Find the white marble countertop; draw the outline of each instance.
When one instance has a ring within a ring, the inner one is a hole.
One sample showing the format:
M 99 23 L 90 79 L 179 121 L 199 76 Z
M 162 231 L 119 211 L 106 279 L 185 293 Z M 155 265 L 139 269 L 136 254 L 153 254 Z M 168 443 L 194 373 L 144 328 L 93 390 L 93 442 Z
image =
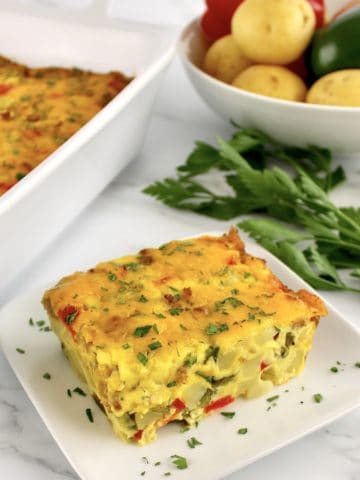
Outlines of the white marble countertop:
M 179 63 L 176 59 L 170 69 L 156 103 L 143 150 L 136 160 L 77 219 L 5 291 L 0 292 L 0 304 L 37 284 L 44 284 L 74 270 L 88 268 L 101 259 L 110 258 L 125 250 L 133 251 L 149 243 L 163 242 L 168 239 L 214 230 L 225 230 L 230 222 L 221 222 L 184 212 L 170 210 L 141 193 L 142 188 L 154 180 L 173 173 L 175 166 L 182 162 L 192 147 L 195 139 L 212 141 L 216 134 L 231 135 L 231 127 L 211 113 L 193 91 Z M 77 477 L 49 433 L 12 372 L 5 358 L 0 351 L 0 478 L 14 480 L 63 480 Z M 315 480 L 360 480 L 360 410 L 279 451 L 232 475 L 228 480 L 249 480 L 258 479 L 277 480 L 285 478 Z M 115 0 L 114 6 L 125 17 L 172 25 L 175 29 L 202 9 L 202 0 Z M 336 193 L 336 199 L 343 204 L 360 204 L 360 165 L 355 158 L 346 165 L 351 181 Z M 360 327 L 359 298 L 353 294 L 325 293 L 325 297 L 345 316 Z M 69 0 L 42 0 L 47 3 L 70 4 Z M 86 4 L 88 0 L 76 0 L 80 4 Z M 157 8 L 149 8 L 150 3 Z

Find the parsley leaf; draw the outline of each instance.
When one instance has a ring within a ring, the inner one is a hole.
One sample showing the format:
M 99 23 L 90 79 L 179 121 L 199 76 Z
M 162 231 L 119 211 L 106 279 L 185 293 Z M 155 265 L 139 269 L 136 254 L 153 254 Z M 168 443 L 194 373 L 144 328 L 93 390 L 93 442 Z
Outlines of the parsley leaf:
M 235 412 L 220 412 L 222 416 L 225 416 L 223 417 L 231 419 L 235 416 Z
M 191 438 L 187 440 L 187 443 L 189 447 L 193 449 L 194 448 L 197 446 L 202 445 L 202 443 L 194 437 L 191 437 Z
M 177 177 L 156 182 L 145 189 L 144 193 L 151 195 L 169 206 L 224 220 L 231 219 L 241 214 L 260 213 L 289 224 L 289 226 L 267 218 L 250 219 L 239 223 L 240 227 L 317 289 L 338 290 L 360 292 L 360 288 L 354 288 L 343 281 L 339 275 L 338 268 L 352 268 L 355 281 L 360 277 L 360 207 L 337 208 L 328 197 L 328 192 L 346 179 L 342 167 L 332 169 L 332 157 L 328 150 L 314 146 L 303 148 L 282 145 L 256 129 L 242 129 L 235 125 L 238 129 L 229 141 L 218 139 L 218 148 L 199 141 L 184 164 L 177 168 Z M 215 171 L 221 175 L 231 193 L 222 194 L 210 187 L 206 177 Z M 271 167 L 274 159 L 286 166 L 287 171 L 278 167 Z M 292 175 L 286 173 L 291 167 Z
M 188 468 L 187 459 L 184 457 L 177 455 L 172 455 L 171 458 L 173 459 L 172 462 L 177 468 L 178 469 L 184 469 Z
M 137 358 L 140 362 L 141 363 L 145 366 L 146 365 L 148 361 L 148 357 L 144 354 L 142 352 L 138 352 L 137 357 Z
M 321 393 L 317 393 L 313 395 L 313 400 L 314 398 L 315 403 L 321 403 L 323 399 L 323 397 Z
M 158 349 L 158 348 L 162 347 L 162 345 L 160 341 L 156 341 L 148 345 L 149 349 L 153 351 L 154 350 Z
M 215 324 L 209 323 L 206 329 L 206 334 L 210 336 L 215 334 L 223 332 L 229 330 L 229 328 L 227 324 L 225 323 L 219 324 Z
M 146 326 L 137 327 L 134 331 L 133 335 L 136 337 L 143 337 L 147 335 L 151 329 L 152 327 L 152 325 L 144 325 Z

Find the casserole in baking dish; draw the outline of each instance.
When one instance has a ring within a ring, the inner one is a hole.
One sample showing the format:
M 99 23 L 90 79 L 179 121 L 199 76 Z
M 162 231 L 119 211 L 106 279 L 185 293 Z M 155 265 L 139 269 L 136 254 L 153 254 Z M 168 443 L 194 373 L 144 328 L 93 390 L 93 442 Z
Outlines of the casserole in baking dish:
M 0 196 L 0 225 L 1 245 L 0 268 L 0 289 L 8 282 L 96 196 L 137 153 L 141 147 L 155 95 L 165 71 L 173 56 L 173 40 L 168 31 L 133 23 L 123 22 L 108 16 L 105 10 L 106 2 L 98 0 L 91 9 L 65 11 L 56 7 L 28 7 L 13 1 L 0 0 L 0 36 L 1 54 L 21 63 L 34 67 L 45 67 L 51 65 L 70 68 L 75 67 L 99 72 L 120 71 L 127 76 L 135 78 L 128 86 L 74 135 L 4 195 Z

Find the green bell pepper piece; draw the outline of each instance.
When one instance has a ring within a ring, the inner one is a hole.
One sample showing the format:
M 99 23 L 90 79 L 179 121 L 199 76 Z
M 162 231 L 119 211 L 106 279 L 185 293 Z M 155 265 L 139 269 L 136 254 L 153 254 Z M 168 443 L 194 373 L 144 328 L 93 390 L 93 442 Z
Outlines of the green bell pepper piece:
M 312 43 L 311 52 L 311 68 L 316 78 L 320 77 L 328 73 L 338 70 L 347 69 L 360 68 L 360 7 L 356 7 L 338 17 L 335 21 L 324 27 L 316 32 Z

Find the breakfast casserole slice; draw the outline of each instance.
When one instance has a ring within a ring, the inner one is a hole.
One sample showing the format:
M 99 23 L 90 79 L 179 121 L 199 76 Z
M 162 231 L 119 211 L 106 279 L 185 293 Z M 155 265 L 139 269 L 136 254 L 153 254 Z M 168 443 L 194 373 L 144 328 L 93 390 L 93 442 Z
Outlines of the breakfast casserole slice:
M 209 236 L 170 242 L 157 249 L 145 249 L 136 254 L 103 263 L 85 273 L 76 273 L 64 278 L 44 295 L 43 303 L 49 315 L 53 329 L 60 339 L 65 353 L 76 371 L 87 382 L 89 390 L 105 412 L 118 436 L 142 445 L 154 440 L 157 429 L 175 420 L 182 420 L 192 425 L 206 415 L 233 402 L 236 397 L 252 398 L 264 394 L 275 385 L 284 383 L 302 371 L 319 319 L 328 312 L 320 298 L 304 290 L 292 292 L 270 271 L 263 260 L 247 254 L 236 230 L 232 228 L 228 234 L 218 237 Z

